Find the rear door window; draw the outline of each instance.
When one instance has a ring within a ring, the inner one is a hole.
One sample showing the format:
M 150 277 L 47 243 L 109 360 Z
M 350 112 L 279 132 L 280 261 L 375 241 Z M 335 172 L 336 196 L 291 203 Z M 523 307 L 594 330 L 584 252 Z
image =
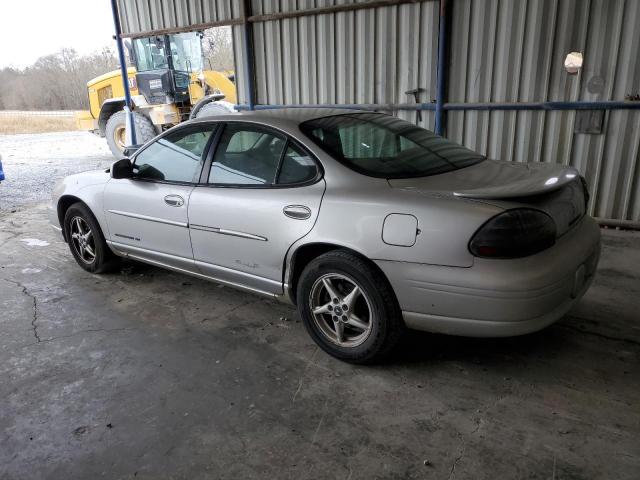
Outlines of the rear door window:
M 209 183 L 221 185 L 261 186 L 274 184 L 279 165 L 285 149 L 287 141 L 285 137 L 257 126 L 228 124 L 221 136 L 214 157 L 209 176 Z
M 276 184 L 283 185 L 288 185 L 304 183 L 311 181 L 316 177 L 318 172 L 316 164 L 309 154 L 305 152 L 300 148 L 293 144 L 289 144 L 282 161 Z

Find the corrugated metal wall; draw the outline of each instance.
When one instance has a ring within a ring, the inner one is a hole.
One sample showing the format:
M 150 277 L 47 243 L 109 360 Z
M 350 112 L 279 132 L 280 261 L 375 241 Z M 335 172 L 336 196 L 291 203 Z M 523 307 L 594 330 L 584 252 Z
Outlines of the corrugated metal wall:
M 640 0 L 449 0 L 450 34 L 447 102 L 514 102 L 539 101 L 623 100 L 626 94 L 640 94 Z M 420 102 L 429 102 L 435 98 L 439 1 L 429 0 L 411 4 L 253 23 L 255 54 L 256 103 L 260 104 L 360 103 L 393 104 L 414 102 L 404 91 L 422 87 Z M 591 213 L 598 217 L 640 221 L 640 110 L 607 110 L 602 134 L 575 133 L 576 111 L 449 111 L 446 135 L 491 157 L 516 161 L 544 161 L 576 166 L 587 178 L 592 191 Z M 124 31 L 131 33 L 226 20 L 237 20 L 240 16 L 239 0 L 119 0 Z M 254 15 L 366 2 L 349 0 L 251 0 Z M 246 102 L 243 74 L 242 26 L 233 26 L 240 102 Z M 585 53 L 584 70 L 577 76 L 569 76 L 563 69 L 564 56 L 572 50 Z M 423 112 L 422 125 L 434 129 L 434 112 Z M 417 116 L 414 111 L 392 112 L 414 122 Z
M 626 94 L 640 94 L 640 2 L 636 0 L 482 0 L 454 0 L 452 12 L 451 45 L 448 98 L 449 102 L 504 102 L 602 100 L 623 100 Z M 492 157 L 516 161 L 542 161 L 575 166 L 585 175 L 593 193 L 590 213 L 602 218 L 640 220 L 640 156 L 640 110 L 613 110 L 606 112 L 603 134 L 574 134 L 576 111 L 482 111 L 448 112 L 447 136 Z M 571 51 L 584 52 L 584 70 L 577 76 L 568 76 L 563 67 L 564 56 Z
M 420 87 L 425 90 L 421 94 L 421 101 L 428 102 L 435 97 L 438 21 L 438 1 L 426 1 L 419 3 L 257 23 L 253 27 L 255 44 L 257 103 L 262 104 L 342 104 L 407 103 L 415 101 L 405 91 Z M 258 15 L 288 10 L 324 7 L 354 2 L 322 0 L 253 0 L 253 14 Z M 433 113 L 425 111 L 423 124 L 433 126 Z M 406 118 L 415 119 L 415 112 L 400 112 Z

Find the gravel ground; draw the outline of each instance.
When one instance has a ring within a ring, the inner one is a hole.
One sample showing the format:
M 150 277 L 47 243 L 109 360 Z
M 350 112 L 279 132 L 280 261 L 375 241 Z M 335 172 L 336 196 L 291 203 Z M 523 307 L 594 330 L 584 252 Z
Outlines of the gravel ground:
M 106 144 L 105 140 L 87 132 L 59 132 L 55 133 L 9 135 L 0 135 L 0 153 L 6 180 L 0 184 L 0 211 L 14 210 L 20 206 L 32 203 L 48 201 L 53 187 L 57 180 L 68 175 L 88 170 L 107 168 L 114 160 Z

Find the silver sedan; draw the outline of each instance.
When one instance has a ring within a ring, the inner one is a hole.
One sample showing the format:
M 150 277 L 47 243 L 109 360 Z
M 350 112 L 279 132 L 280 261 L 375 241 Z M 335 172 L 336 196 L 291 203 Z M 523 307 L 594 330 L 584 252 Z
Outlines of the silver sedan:
M 53 226 L 60 230 L 79 266 L 96 274 L 114 267 L 120 257 L 130 258 L 295 304 L 312 339 L 329 354 L 351 362 L 371 362 L 389 353 L 406 328 L 465 336 L 514 336 L 538 330 L 561 318 L 586 291 L 596 270 L 600 249 L 600 233 L 595 221 L 585 213 L 588 197 L 584 180 L 574 168 L 542 164 L 521 164 L 491 160 L 412 124 L 384 114 L 359 111 L 316 109 L 286 109 L 236 114 L 198 119 L 168 130 L 107 170 L 69 176 L 56 187 L 50 215 Z

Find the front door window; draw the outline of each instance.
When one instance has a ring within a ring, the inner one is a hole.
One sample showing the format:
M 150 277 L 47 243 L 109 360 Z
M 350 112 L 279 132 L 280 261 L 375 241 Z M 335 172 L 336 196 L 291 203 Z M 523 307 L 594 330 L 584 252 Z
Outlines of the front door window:
M 136 178 L 161 181 L 188 183 L 197 181 L 202 165 L 202 157 L 213 132 L 213 126 L 199 126 L 197 127 L 180 129 L 157 140 L 138 154 L 135 160 L 134 171 Z

